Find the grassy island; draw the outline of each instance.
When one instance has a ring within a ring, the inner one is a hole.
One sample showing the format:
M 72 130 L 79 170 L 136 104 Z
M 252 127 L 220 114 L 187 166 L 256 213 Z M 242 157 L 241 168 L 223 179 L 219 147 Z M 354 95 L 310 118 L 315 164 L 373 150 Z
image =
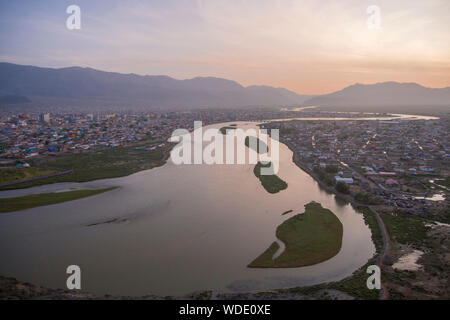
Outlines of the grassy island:
M 0 198 L 0 213 L 10 212 L 32 208 L 42 206 L 60 203 L 79 199 L 99 194 L 115 189 L 117 187 L 111 187 L 109 188 L 100 189 L 94 190 L 79 190 L 73 191 L 52 193 L 34 194 L 25 196 L 10 198 Z
M 264 154 L 268 152 L 268 147 L 266 143 L 262 141 L 258 138 L 253 136 L 247 136 L 245 139 L 245 144 L 248 148 L 252 148 L 255 151 L 260 154 Z M 252 146 L 256 145 L 256 149 Z M 249 143 L 252 142 L 252 145 Z
M 339 219 L 329 210 L 322 207 L 320 203 L 311 202 L 305 206 L 305 212 L 302 214 L 298 214 L 286 220 L 277 228 L 276 233 L 277 238 L 285 244 L 285 250 L 275 259 L 271 259 L 280 246 L 274 241 L 269 248 L 252 262 L 247 266 L 253 268 L 287 268 L 307 266 L 316 264 L 327 260 L 335 256 L 341 250 L 343 231 L 343 226 Z
M 235 130 L 236 128 L 236 126 L 229 125 L 231 126 L 226 126 L 219 129 L 220 132 L 224 135 L 226 135 L 228 130 Z
M 287 183 L 274 174 L 270 175 L 261 175 L 261 168 L 267 168 L 271 166 L 271 163 L 264 164 L 260 162 L 258 162 L 255 167 L 253 171 L 255 175 L 261 182 L 266 191 L 273 194 L 273 193 L 277 193 L 282 190 L 287 189 L 288 186 Z

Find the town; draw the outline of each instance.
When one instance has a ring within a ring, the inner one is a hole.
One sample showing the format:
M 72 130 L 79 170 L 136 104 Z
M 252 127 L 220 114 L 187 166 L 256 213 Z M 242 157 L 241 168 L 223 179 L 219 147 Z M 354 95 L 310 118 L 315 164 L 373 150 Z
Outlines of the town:
M 19 168 L 42 163 L 33 159 L 45 159 L 62 155 L 95 152 L 99 150 L 127 147 L 143 148 L 148 151 L 164 149 L 167 154 L 167 142 L 174 130 L 181 128 L 193 130 L 194 121 L 202 121 L 203 125 L 233 121 L 265 121 L 260 127 L 268 129 L 280 129 L 280 140 L 293 151 L 296 164 L 313 176 L 324 187 L 361 204 L 380 205 L 400 209 L 426 216 L 435 216 L 447 221 L 450 164 L 449 119 L 444 117 L 433 120 L 418 120 L 390 119 L 388 114 L 370 114 L 379 120 L 315 120 L 315 118 L 365 118 L 367 114 L 350 112 L 344 113 L 307 109 L 302 110 L 261 108 L 256 109 L 206 110 L 137 113 L 57 114 L 44 113 L 36 114 L 5 114 L 0 117 L 0 169 Z M 274 119 L 291 119 L 300 116 L 311 120 L 270 121 Z M 40 176 L 42 170 L 34 175 Z
M 280 128 L 280 140 L 294 152 L 294 161 L 319 181 L 326 188 L 336 191 L 343 197 L 361 204 L 380 205 L 391 209 L 405 209 L 410 213 L 426 216 L 436 216 L 448 221 L 448 178 L 450 171 L 450 156 L 449 119 L 408 121 L 400 120 L 352 121 L 345 120 L 335 121 L 296 121 L 274 122 L 262 126 L 266 128 Z
M 172 111 L 78 113 L 74 114 L 53 112 L 29 113 L 3 113 L 0 118 L 0 190 L 8 191 L 62 182 L 82 182 L 126 176 L 165 164 L 175 144 L 169 139 L 176 129 L 194 130 L 194 121 L 202 121 L 203 126 L 227 122 L 231 128 L 241 122 L 255 122 L 262 129 L 279 129 L 279 140 L 292 151 L 292 158 L 296 165 L 312 177 L 322 191 L 332 195 L 338 204 L 352 207 L 363 215 L 364 222 L 371 230 L 371 237 L 376 249 L 378 262 L 389 277 L 388 297 L 414 297 L 428 294 L 445 295 L 447 288 L 439 273 L 446 262 L 449 215 L 449 202 L 450 144 L 449 133 L 450 119 L 447 114 L 438 114 L 434 117 L 406 116 L 383 113 L 342 112 L 311 108 L 243 108 L 239 109 Z M 424 271 L 417 272 L 417 280 L 408 278 L 411 273 L 400 274 L 394 262 L 405 254 L 422 254 Z M 352 288 L 355 283 L 365 288 L 365 277 L 360 284 L 359 277 L 366 274 L 363 266 L 348 280 Z M 27 203 L 14 203 L 5 199 L 3 211 L 7 212 L 26 207 Z M 377 293 L 346 288 L 342 289 L 365 298 L 373 298 Z M 129 218 L 119 218 L 88 224 L 92 226 L 100 224 L 121 223 Z M 408 289 L 411 283 L 421 283 L 425 279 L 432 279 L 415 291 Z M 97 190 L 71 191 L 76 192 L 100 193 L 112 190 L 111 187 Z M 383 230 L 376 218 L 383 219 L 388 231 Z M 390 248 L 389 235 L 394 244 Z
M 120 113 L 54 114 L 47 113 L 21 114 L 0 114 L 0 160 L 22 160 L 31 158 L 38 155 L 49 155 L 61 153 L 76 153 L 103 148 L 129 145 L 145 140 L 166 141 L 177 128 L 186 128 L 192 131 L 194 121 L 202 121 L 204 125 L 221 122 L 234 121 L 256 121 L 281 118 L 293 118 L 299 116 L 298 112 L 288 110 L 284 111 L 269 109 L 233 109 L 229 110 L 204 110 L 161 112 Z M 339 113 L 329 112 L 319 114 L 328 117 L 343 116 Z M 301 116 L 312 117 L 317 116 L 317 112 L 302 112 Z M 359 113 L 346 113 L 345 117 L 358 117 Z

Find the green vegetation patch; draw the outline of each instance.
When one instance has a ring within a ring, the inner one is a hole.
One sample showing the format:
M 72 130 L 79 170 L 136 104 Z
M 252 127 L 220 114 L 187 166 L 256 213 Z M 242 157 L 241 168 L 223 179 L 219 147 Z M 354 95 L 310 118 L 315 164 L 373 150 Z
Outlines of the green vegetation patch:
M 11 189 L 24 188 L 52 183 L 63 182 L 85 182 L 100 179 L 112 178 L 126 176 L 136 172 L 149 169 L 163 165 L 166 161 L 174 144 L 166 144 L 161 147 L 155 147 L 152 151 L 151 146 L 146 146 L 148 149 L 142 146 L 138 148 L 136 146 L 122 147 L 117 147 L 75 154 L 67 154 L 50 157 L 37 158 L 32 160 L 32 166 L 41 167 L 57 168 L 61 171 L 68 170 L 72 170 L 71 173 L 18 184 L 1 188 L 2 190 Z
M 280 292 L 286 292 L 302 294 L 314 296 L 320 291 L 326 289 L 338 290 L 360 299 L 373 300 L 379 299 L 379 290 L 371 290 L 367 288 L 367 279 L 369 275 L 366 272 L 368 266 L 376 264 L 375 260 L 371 258 L 368 263 L 359 269 L 355 271 L 352 275 L 340 281 L 320 284 L 317 285 L 277 290 Z
M 99 194 L 115 189 L 117 187 L 111 187 L 109 188 L 100 189 L 94 190 L 80 190 L 64 192 L 36 194 L 18 197 L 10 198 L 0 198 L 0 213 L 10 212 L 32 208 L 42 206 L 60 203 L 74 200 Z
M 283 242 L 286 248 L 276 259 L 271 259 L 280 246 L 275 241 L 269 248 L 252 262 L 247 266 L 254 268 L 287 268 L 307 266 L 316 264 L 327 260 L 335 256 L 340 250 L 342 245 L 343 227 L 339 219 L 329 210 L 322 207 L 320 203 L 311 202 L 305 206 L 305 212 L 302 214 L 298 214 L 284 221 L 277 229 L 276 234 L 277 238 Z
M 277 251 L 280 248 L 278 243 L 277 242 L 273 242 L 264 252 L 248 265 L 249 268 L 270 268 L 281 267 L 276 265 L 275 264 L 274 259 L 272 259 L 274 255 Z
M 285 189 L 288 187 L 287 183 L 274 174 L 270 175 L 261 175 L 261 168 L 270 168 L 271 166 L 271 162 L 264 164 L 260 162 L 258 162 L 255 166 L 253 171 L 256 177 L 259 179 L 266 191 L 272 194 L 277 193 Z
M 33 167 L 27 167 L 25 168 L 0 168 L 0 184 L 5 184 L 24 180 L 34 178 L 51 174 L 59 172 L 56 170 L 43 168 Z
M 327 173 L 331 173 L 333 174 L 338 173 L 339 167 L 336 165 L 326 165 L 325 170 Z
M 324 170 L 318 166 L 315 166 L 313 169 L 314 173 L 316 173 L 318 178 L 329 186 L 334 186 L 335 182 L 334 175 L 330 174 L 329 171 Z
M 362 204 L 374 205 L 382 203 L 382 201 L 380 198 L 373 195 L 369 193 L 363 192 L 359 192 L 354 195 L 354 199 L 358 202 Z
M 350 190 L 348 185 L 344 182 L 340 181 L 336 183 L 336 190 L 341 193 L 346 194 L 350 194 Z
M 425 220 L 419 217 L 413 215 L 400 212 L 393 213 L 382 213 L 381 216 L 390 236 L 397 242 L 403 244 L 421 245 L 421 244 L 427 237 L 427 233 L 429 228 L 424 225 Z

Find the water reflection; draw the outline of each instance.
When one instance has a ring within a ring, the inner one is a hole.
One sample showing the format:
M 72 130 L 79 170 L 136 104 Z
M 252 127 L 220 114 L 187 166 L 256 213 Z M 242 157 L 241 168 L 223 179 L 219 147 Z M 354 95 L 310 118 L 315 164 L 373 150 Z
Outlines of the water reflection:
M 71 264 L 78 264 L 82 270 L 82 289 L 90 292 L 129 295 L 157 294 L 162 295 L 184 294 L 198 290 L 211 289 L 241 291 L 280 288 L 338 280 L 350 275 L 373 255 L 375 250 L 369 230 L 362 218 L 350 205 L 342 202 L 320 188 L 314 180 L 292 162 L 292 153 L 284 144 L 280 144 L 280 169 L 277 175 L 288 183 L 288 188 L 276 194 L 268 194 L 253 173 L 253 165 L 174 165 L 169 161 L 165 166 L 137 173 L 127 177 L 89 182 L 36 187 L 26 192 L 36 192 L 72 188 L 119 186 L 117 190 L 80 200 L 0 215 L 0 275 L 13 276 L 21 280 L 51 287 L 65 287 L 66 267 Z M 275 240 L 275 230 L 288 216 L 279 214 L 290 209 L 299 214 L 310 201 L 318 202 L 335 213 L 344 226 L 342 249 L 336 256 L 317 265 L 290 269 L 252 269 L 245 267 Z M 105 223 L 89 225 L 118 218 L 124 223 Z M 237 123 L 242 127 L 256 126 L 254 123 Z M 10 197 L 15 191 L 8 191 Z

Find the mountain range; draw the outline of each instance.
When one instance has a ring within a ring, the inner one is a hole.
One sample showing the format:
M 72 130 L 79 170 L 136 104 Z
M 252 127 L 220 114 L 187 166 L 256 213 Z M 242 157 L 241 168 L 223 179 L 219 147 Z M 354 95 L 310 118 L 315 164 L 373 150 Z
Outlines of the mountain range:
M 427 88 L 416 83 L 383 82 L 374 84 L 355 84 L 336 92 L 311 98 L 304 102 L 305 104 L 326 107 L 339 107 L 346 106 L 350 107 L 383 106 L 448 106 L 450 109 L 450 87 L 442 88 Z
M 166 76 L 145 76 L 101 71 L 89 68 L 73 67 L 56 69 L 19 65 L 7 63 L 0 63 L 0 94 L 5 95 L 23 96 L 35 100 L 32 98 L 56 98 L 103 101 L 107 103 L 108 101 L 145 104 L 150 107 L 161 107 L 184 108 L 260 106 L 291 105 L 298 105 L 313 96 L 307 95 L 301 95 L 285 89 L 266 86 L 251 86 L 245 87 L 234 81 L 211 77 L 200 77 L 184 80 L 179 80 Z
M 42 101 L 57 103 L 63 100 L 65 104 L 75 105 L 94 101 L 96 106 L 107 106 L 112 103 L 122 105 L 126 109 L 131 109 L 136 105 L 152 108 L 186 109 L 191 108 L 216 108 L 258 106 L 296 106 L 345 107 L 360 111 L 374 106 L 379 108 L 398 107 L 399 111 L 405 111 L 399 107 L 426 107 L 431 110 L 435 105 L 441 110 L 450 110 L 450 87 L 442 88 L 427 88 L 415 83 L 384 82 L 373 84 L 355 84 L 333 93 L 317 96 L 303 95 L 281 88 L 266 86 L 249 86 L 245 87 L 234 81 L 212 77 L 200 77 L 184 80 L 179 80 L 166 76 L 158 76 L 127 74 L 101 71 L 89 68 L 73 67 L 55 69 L 13 64 L 2 62 L 0 66 L 0 105 L 4 107 L 13 104 L 27 104 L 30 100 L 36 103 Z

